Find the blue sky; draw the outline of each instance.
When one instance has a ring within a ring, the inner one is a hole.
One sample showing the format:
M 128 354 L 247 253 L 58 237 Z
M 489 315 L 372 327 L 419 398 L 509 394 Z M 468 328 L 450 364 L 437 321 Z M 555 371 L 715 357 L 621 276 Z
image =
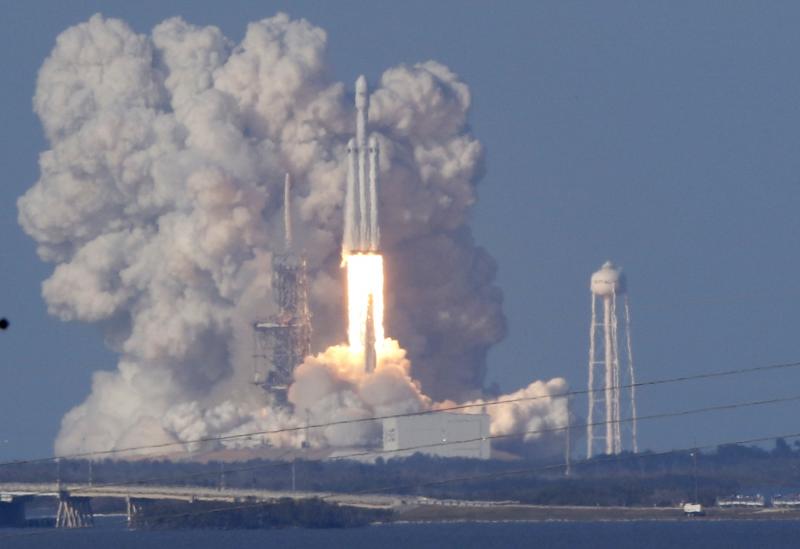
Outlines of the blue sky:
M 147 32 L 163 18 L 179 14 L 192 23 L 218 25 L 229 38 L 241 39 L 247 22 L 283 11 L 326 29 L 333 77 L 349 83 L 361 72 L 374 82 L 388 66 L 433 59 L 446 63 L 468 83 L 474 95 L 470 126 L 486 148 L 487 173 L 480 185 L 473 226 L 478 241 L 498 260 L 510 329 L 508 338 L 491 352 L 488 380 L 510 391 L 535 378 L 566 377 L 574 389 L 585 387 L 589 316 L 588 276 L 608 258 L 624 266 L 629 279 L 638 378 L 646 380 L 800 359 L 799 257 L 794 243 L 800 228 L 800 5 L 795 3 L 479 2 L 101 2 L 9 2 L 0 23 L 0 144 L 2 233 L 0 313 L 12 319 L 11 330 L 0 335 L 0 460 L 49 454 L 62 414 L 87 396 L 92 371 L 113 368 L 115 362 L 94 326 L 65 324 L 47 315 L 39 287 L 52 268 L 37 259 L 33 243 L 16 224 L 16 200 L 37 178 L 37 154 L 47 146 L 31 107 L 36 73 L 59 32 L 97 12 L 125 19 L 136 31 Z M 797 402 L 773 406 L 640 424 L 641 447 L 660 449 L 796 431 Z M 800 394 L 800 371 L 790 371 L 644 389 L 639 402 L 643 414 Z

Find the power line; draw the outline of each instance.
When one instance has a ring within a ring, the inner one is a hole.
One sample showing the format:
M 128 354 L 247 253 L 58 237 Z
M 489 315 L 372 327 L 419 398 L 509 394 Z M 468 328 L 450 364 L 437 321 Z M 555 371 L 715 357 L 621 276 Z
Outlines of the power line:
M 631 423 L 634 418 L 626 418 L 618 420 L 578 424 L 570 424 L 559 426 L 504 434 L 483 436 L 464 440 L 439 442 L 398 449 L 383 450 L 385 449 L 368 450 L 357 453 L 332 457 L 331 461 L 366 456 L 405 452 L 459 444 L 465 444 L 487 440 L 498 440 L 564 431 L 568 429 L 585 428 L 591 425 L 598 426 L 613 423 Z M 793 396 L 713 406 L 701 408 L 640 416 L 636 417 L 637 421 L 669 418 L 750 407 L 796 401 L 800 400 L 800 395 Z
M 0 467 L 12 465 L 38 463 L 52 461 L 59 459 L 77 459 L 91 457 L 113 455 L 144 450 L 149 450 L 209 442 L 218 442 L 293 432 L 337 426 L 363 423 L 395 418 L 412 417 L 482 407 L 495 406 L 546 399 L 555 399 L 588 394 L 588 388 L 551 395 L 538 395 L 476 403 L 462 404 L 415 412 L 358 418 L 283 428 L 209 437 L 180 441 L 144 445 L 115 449 L 83 452 L 23 460 L 14 460 L 0 463 Z M 800 367 L 800 361 L 752 367 L 675 377 L 616 386 L 610 389 L 623 389 L 644 387 L 706 379 L 720 378 L 749 373 Z
M 338 461 L 349 459 L 412 452 L 440 447 L 477 442 L 506 439 L 564 431 L 568 429 L 584 428 L 589 427 L 588 423 L 581 424 L 567 424 L 562 426 L 520 431 L 504 434 L 490 435 L 468 439 L 449 441 L 443 441 L 395 449 L 381 449 L 367 450 L 331 457 L 328 461 Z M 638 421 L 670 418 L 718 411 L 722 411 L 788 402 L 800 400 L 800 395 L 719 405 L 707 407 L 654 414 L 637 417 Z M 165 477 L 158 477 L 149 479 L 121 482 L 95 483 L 92 487 L 83 489 L 79 488 L 70 490 L 70 494 L 81 494 L 99 488 L 117 487 L 121 488 L 139 485 L 154 480 L 161 480 Z M 226 473 L 233 473 L 251 471 L 261 469 L 282 467 L 288 464 L 265 463 L 265 464 L 226 469 Z M 217 473 L 212 471 L 196 473 L 190 473 L 169 477 L 174 480 L 213 475 Z M 625 418 L 620 420 L 593 422 L 591 426 L 598 426 L 613 423 L 630 423 L 634 418 Z M 49 493 L 49 491 L 31 493 L 33 495 Z M 286 450 L 278 459 L 290 452 Z
M 455 477 L 445 479 L 407 484 L 398 484 L 375 489 L 357 491 L 347 493 L 347 495 L 354 495 L 393 492 L 454 483 L 530 474 L 563 469 L 567 463 L 558 463 L 549 465 Z M 800 433 L 794 432 L 753 438 L 728 441 L 656 452 L 598 456 L 588 459 L 579 460 L 572 465 L 594 464 L 627 460 L 652 458 L 698 450 L 711 449 L 724 445 L 732 445 L 755 444 L 780 439 L 791 439 L 800 438 Z M 190 511 L 179 513 L 151 516 L 148 520 L 154 520 L 194 516 L 222 512 L 257 508 L 273 504 L 273 502 L 258 502 L 234 506 L 230 506 Z M 56 529 L 48 530 L 1 535 L 0 539 L 7 539 L 11 538 L 54 533 Z M 340 494 L 329 494 L 318 499 L 325 500 Z
M 592 464 L 653 457 L 660 457 L 671 454 L 687 452 L 694 450 L 711 449 L 724 445 L 733 445 L 754 444 L 774 440 L 781 438 L 785 439 L 800 438 L 800 432 L 786 434 L 767 436 L 741 440 L 715 443 L 657 452 L 635 453 L 597 456 L 590 459 L 583 459 L 572 463 L 573 466 L 578 465 Z M 566 462 L 545 466 L 473 475 L 406 485 L 396 485 L 381 489 L 358 492 L 353 494 L 366 493 L 380 493 L 395 490 L 445 484 L 459 481 L 463 482 L 503 476 L 510 476 L 552 470 L 561 470 L 566 466 Z
M 188 473 L 180 475 L 165 475 L 130 481 L 120 482 L 114 482 L 94 483 L 87 489 L 82 491 L 90 491 L 99 488 L 113 488 L 118 487 L 122 488 L 140 485 L 147 485 L 154 482 L 164 480 L 184 480 L 197 477 L 208 477 L 214 475 L 218 475 L 219 471 L 203 471 L 194 473 Z M 261 469 L 285 467 L 292 462 L 281 462 L 279 461 L 295 449 L 290 449 L 277 456 L 271 463 L 254 465 L 235 468 L 225 468 L 225 474 L 253 471 Z M 72 494 L 81 494 L 81 488 L 74 490 L 67 490 Z M 33 495 L 48 493 L 49 492 L 37 492 Z

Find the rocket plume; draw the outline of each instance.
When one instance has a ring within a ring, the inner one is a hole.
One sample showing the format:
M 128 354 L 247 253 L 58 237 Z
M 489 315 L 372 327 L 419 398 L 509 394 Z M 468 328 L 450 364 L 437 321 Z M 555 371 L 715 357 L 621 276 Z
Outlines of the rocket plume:
M 353 353 L 364 354 L 367 341 L 367 314 L 370 300 L 372 304 L 372 328 L 374 335 L 375 353 L 380 355 L 385 334 L 383 323 L 384 311 L 384 286 L 383 257 L 378 254 L 354 254 L 346 257 L 347 283 L 348 333 L 348 343 Z

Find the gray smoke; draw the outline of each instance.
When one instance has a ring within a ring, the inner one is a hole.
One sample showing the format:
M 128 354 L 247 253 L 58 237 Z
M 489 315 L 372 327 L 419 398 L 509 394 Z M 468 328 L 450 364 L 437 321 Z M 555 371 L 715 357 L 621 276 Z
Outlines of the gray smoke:
M 250 322 L 271 313 L 270 257 L 281 245 L 280 213 L 283 173 L 294 176 L 297 241 L 308 255 L 316 350 L 344 341 L 340 260 L 346 143 L 354 133 L 352 103 L 343 84 L 331 80 L 325 61 L 326 33 L 306 21 L 279 15 L 249 24 L 243 42 L 234 45 L 215 27 L 196 27 L 176 17 L 162 22 L 149 35 L 137 34 L 124 21 L 96 16 L 63 32 L 39 73 L 34 104 L 51 148 L 40 155 L 41 178 L 19 201 L 19 222 L 37 244 L 40 257 L 56 266 L 42 288 L 50 312 L 62 319 L 98 323 L 120 359 L 116 370 L 95 373 L 89 397 L 64 417 L 55 450 L 65 453 L 189 439 L 297 424 L 298 419 L 265 407 L 263 395 L 249 384 L 252 368 Z M 381 141 L 382 227 L 387 263 L 387 330 L 409 353 L 394 378 L 411 368 L 400 394 L 346 412 L 358 414 L 430 406 L 429 398 L 477 398 L 484 382 L 486 350 L 504 336 L 505 328 L 493 259 L 473 242 L 467 222 L 482 169 L 482 149 L 465 124 L 470 102 L 469 89 L 446 66 L 432 61 L 386 70 L 372 94 L 369 118 Z M 298 370 L 297 404 L 301 406 L 315 368 L 329 363 L 330 349 Z

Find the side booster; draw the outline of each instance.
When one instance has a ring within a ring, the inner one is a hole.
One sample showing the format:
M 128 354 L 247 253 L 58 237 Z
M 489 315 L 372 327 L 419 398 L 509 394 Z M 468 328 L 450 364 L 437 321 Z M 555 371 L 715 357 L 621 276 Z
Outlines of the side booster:
M 348 172 L 345 205 L 343 244 L 342 257 L 355 253 L 375 253 L 379 250 L 380 242 L 377 190 L 378 159 L 379 155 L 377 137 L 373 134 L 367 143 L 366 132 L 368 105 L 369 101 L 366 80 L 362 74 L 356 81 L 355 105 L 357 110 L 356 129 L 356 138 L 349 141 L 347 149 Z

